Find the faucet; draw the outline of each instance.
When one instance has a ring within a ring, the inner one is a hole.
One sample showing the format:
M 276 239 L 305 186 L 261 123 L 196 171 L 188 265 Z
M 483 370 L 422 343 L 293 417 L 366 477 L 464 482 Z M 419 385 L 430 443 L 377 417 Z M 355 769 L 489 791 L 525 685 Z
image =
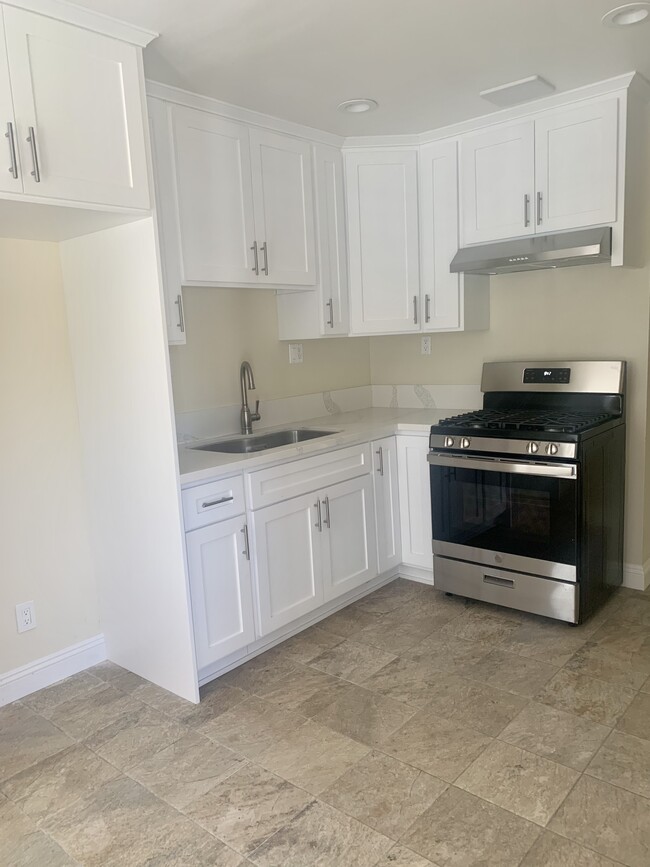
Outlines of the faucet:
M 240 416 L 241 430 L 242 434 L 253 434 L 252 422 L 261 420 L 261 416 L 259 412 L 259 400 L 256 401 L 255 412 L 251 411 L 248 405 L 247 387 L 252 390 L 256 389 L 251 365 L 247 360 L 241 363 L 240 372 L 240 381 L 242 402 Z

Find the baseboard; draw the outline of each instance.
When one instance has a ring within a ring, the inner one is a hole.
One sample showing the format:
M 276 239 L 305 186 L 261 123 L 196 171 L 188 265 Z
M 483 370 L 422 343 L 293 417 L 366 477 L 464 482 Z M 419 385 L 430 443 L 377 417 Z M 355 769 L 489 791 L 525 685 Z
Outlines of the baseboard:
M 0 675 L 0 707 L 22 698 L 92 666 L 106 659 L 105 637 L 101 634 L 30 663 Z
M 643 565 L 637 564 L 624 564 L 623 577 L 623 586 L 635 590 L 645 591 L 650 585 L 650 558 Z
M 433 585 L 434 583 L 433 571 L 418 567 L 401 564 L 398 569 L 398 573 L 401 577 L 421 583 L 429 585 Z

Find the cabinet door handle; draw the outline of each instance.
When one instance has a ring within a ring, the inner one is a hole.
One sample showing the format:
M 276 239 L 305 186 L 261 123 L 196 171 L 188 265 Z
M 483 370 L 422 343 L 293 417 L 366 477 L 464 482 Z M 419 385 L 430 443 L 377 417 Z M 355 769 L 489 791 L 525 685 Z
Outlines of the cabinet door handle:
M 244 548 L 242 552 L 246 559 L 250 561 L 250 547 L 249 542 L 248 527 L 246 523 L 240 531 L 244 536 Z
M 182 296 L 181 294 L 178 294 L 176 299 L 175 304 L 178 308 L 178 327 L 183 334 L 185 331 L 184 318 Z
M 7 124 L 7 131 L 4 136 L 8 139 L 9 146 L 10 162 L 9 171 L 12 175 L 14 179 L 18 179 L 18 167 L 16 153 L 13 125 L 10 121 Z
M 37 183 L 41 182 L 39 163 L 36 142 L 36 136 L 34 127 L 28 127 L 29 134 L 26 140 L 30 145 L 33 164 L 33 169 L 31 173 Z
M 530 225 L 530 197 L 527 193 L 524 196 L 524 226 L 527 227 Z
M 325 519 L 324 517 L 324 522 L 328 529 L 331 528 L 330 509 L 329 497 L 326 495 L 323 501 L 325 506 L 326 514 Z
M 381 446 L 375 451 L 379 458 L 379 466 L 377 471 L 379 472 L 380 476 L 384 475 L 383 449 Z
M 318 516 L 315 525 L 319 532 L 322 532 L 322 521 L 321 502 L 319 498 L 313 507 L 317 509 L 317 514 Z
M 253 244 L 249 249 L 253 251 L 254 257 L 254 264 L 251 270 L 257 275 L 259 275 L 259 267 L 258 250 L 258 246 L 255 240 Z
M 233 501 L 234 496 L 226 496 L 215 500 L 203 502 L 201 505 L 202 508 L 208 508 L 214 506 L 224 504 Z
M 413 296 L 413 321 L 416 326 L 418 323 L 418 306 L 417 302 L 418 302 L 417 296 Z
M 333 329 L 334 327 L 333 304 L 333 300 L 331 297 L 327 302 L 325 306 L 329 308 L 329 316 L 327 322 L 328 326 Z
M 269 273 L 268 254 L 268 246 L 266 240 L 261 246 L 261 251 L 264 255 L 264 264 L 261 270 L 267 277 Z
M 430 295 L 426 293 L 425 298 L 425 323 L 429 323 L 431 318 L 430 311 Z
M 542 212 L 543 197 L 542 192 L 538 192 L 536 200 L 537 206 L 537 225 L 541 225 L 543 217 Z

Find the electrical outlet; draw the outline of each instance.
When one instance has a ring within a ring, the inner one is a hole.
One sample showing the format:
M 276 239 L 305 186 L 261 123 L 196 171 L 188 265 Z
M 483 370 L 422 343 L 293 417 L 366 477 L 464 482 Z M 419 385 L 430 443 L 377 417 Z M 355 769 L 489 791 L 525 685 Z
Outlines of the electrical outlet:
M 431 355 L 431 336 L 421 336 L 421 355 Z
M 302 343 L 289 343 L 289 363 L 294 364 L 303 363 L 304 358 L 303 355 L 303 347 Z
M 32 601 L 16 604 L 16 611 L 17 631 L 20 633 L 30 630 L 36 627 L 35 610 L 34 602 Z

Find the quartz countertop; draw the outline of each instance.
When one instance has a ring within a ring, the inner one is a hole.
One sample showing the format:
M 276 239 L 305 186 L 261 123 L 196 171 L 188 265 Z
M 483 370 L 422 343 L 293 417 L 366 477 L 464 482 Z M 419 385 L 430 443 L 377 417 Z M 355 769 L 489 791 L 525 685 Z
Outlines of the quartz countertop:
M 330 435 L 300 443 L 249 454 L 233 454 L 197 450 L 196 445 L 216 441 L 214 437 L 179 445 L 179 464 L 182 485 L 195 484 L 221 475 L 266 467 L 292 460 L 400 433 L 428 434 L 431 426 L 446 417 L 463 412 L 458 409 L 427 409 L 369 408 L 348 412 L 328 415 L 269 428 L 255 428 L 254 435 L 289 428 L 314 428 L 333 431 Z

